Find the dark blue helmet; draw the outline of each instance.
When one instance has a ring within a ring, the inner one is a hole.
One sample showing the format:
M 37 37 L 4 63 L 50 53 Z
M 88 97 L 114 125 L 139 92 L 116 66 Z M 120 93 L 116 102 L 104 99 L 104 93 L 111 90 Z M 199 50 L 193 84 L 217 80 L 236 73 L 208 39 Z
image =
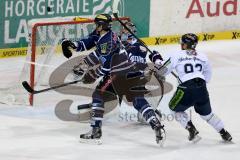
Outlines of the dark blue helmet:
M 188 34 L 184 34 L 181 38 L 181 44 L 186 44 L 187 45 L 187 49 L 195 49 L 197 44 L 198 44 L 198 38 L 195 34 L 191 33 L 186 33 Z
M 124 26 L 121 31 L 121 39 L 122 41 L 126 41 L 126 40 L 134 38 L 134 36 L 130 33 L 127 31 L 127 28 L 126 30 Z M 135 25 L 131 22 L 128 21 L 124 23 L 129 30 L 134 34 L 136 35 L 137 34 L 137 30 Z

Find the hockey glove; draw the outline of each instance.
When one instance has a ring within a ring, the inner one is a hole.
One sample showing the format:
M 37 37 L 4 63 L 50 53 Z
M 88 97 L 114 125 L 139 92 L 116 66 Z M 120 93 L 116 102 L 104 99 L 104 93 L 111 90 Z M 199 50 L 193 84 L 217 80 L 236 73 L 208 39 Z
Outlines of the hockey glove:
M 67 58 L 70 58 L 72 55 L 72 51 L 69 49 L 73 49 L 76 50 L 77 48 L 75 44 L 71 41 L 67 39 L 64 39 L 61 44 L 62 46 L 63 55 Z
M 160 63 L 159 62 L 163 60 L 162 56 L 159 54 L 160 53 L 154 50 L 149 56 L 149 58 L 154 64 L 160 65 Z M 157 63 L 158 63 L 159 64 L 157 64 Z

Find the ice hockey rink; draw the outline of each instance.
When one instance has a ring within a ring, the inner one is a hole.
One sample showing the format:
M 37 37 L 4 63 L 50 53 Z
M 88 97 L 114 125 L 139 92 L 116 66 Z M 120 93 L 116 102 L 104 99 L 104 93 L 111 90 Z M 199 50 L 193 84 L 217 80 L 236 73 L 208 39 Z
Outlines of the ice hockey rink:
M 89 128 L 89 124 L 72 121 L 62 121 L 57 118 L 54 113 L 54 108 L 57 102 L 50 92 L 44 93 L 37 95 L 43 100 L 33 107 L 0 104 L 0 160 L 83 160 L 94 160 L 98 159 L 103 160 L 131 160 L 135 159 L 142 160 L 178 160 L 182 159 L 187 160 L 226 160 L 224 159 L 238 160 L 240 156 L 240 101 L 240 97 L 239 93 L 240 89 L 240 40 L 225 41 L 218 41 L 200 42 L 196 49 L 206 52 L 213 66 L 213 75 L 211 81 L 208 85 L 213 111 L 224 121 L 226 128 L 233 135 L 233 143 L 223 143 L 219 135 L 210 126 L 190 109 L 192 119 L 200 133 L 202 140 L 195 144 L 188 142 L 187 138 L 188 134 L 179 124 L 168 117 L 163 120 L 167 134 L 167 138 L 163 147 L 158 146 L 155 141 L 155 135 L 148 125 L 142 125 L 131 119 L 119 116 L 120 108 L 115 114 L 107 115 L 103 125 L 103 145 L 96 145 L 79 143 L 79 134 L 87 132 Z M 10 68 L 19 67 L 20 58 L 0 59 L 0 86 L 4 86 L 11 78 L 10 73 L 4 72 Z M 155 49 L 163 54 L 171 50 L 179 49 L 179 45 L 166 45 L 162 46 L 152 46 L 151 49 Z M 169 114 L 167 103 L 174 91 L 174 90 L 165 95 L 159 106 L 163 113 Z M 176 80 L 170 74 L 167 81 L 172 83 L 176 88 Z M 16 61 L 16 66 L 9 66 L 8 61 Z M 71 106 L 73 112 L 76 112 L 76 102 Z M 82 98 L 86 102 L 91 100 Z

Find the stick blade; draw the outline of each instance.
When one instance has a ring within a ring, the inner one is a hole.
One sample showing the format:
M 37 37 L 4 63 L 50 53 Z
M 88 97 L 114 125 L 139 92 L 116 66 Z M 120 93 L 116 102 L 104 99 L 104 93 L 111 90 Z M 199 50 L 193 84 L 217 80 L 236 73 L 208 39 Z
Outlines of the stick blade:
M 34 91 L 28 83 L 27 81 L 23 81 L 22 84 L 23 87 L 30 93 L 34 93 Z

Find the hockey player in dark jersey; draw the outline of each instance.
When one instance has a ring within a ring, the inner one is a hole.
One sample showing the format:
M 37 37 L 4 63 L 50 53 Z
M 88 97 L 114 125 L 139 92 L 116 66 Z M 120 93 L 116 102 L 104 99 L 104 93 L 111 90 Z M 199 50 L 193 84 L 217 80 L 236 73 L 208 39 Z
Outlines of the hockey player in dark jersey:
M 128 54 L 129 60 L 137 66 L 138 66 L 139 70 L 137 72 L 133 73 L 132 74 L 132 75 L 135 74 L 135 76 L 144 76 L 143 73 L 144 75 L 146 71 L 149 71 L 148 65 L 146 59 L 147 53 L 148 53 L 146 48 L 126 29 L 123 27 L 120 33 L 120 37 L 123 44 Z M 126 27 L 133 33 L 136 35 L 137 33 L 137 29 L 134 23 L 128 21 L 126 22 L 125 23 Z M 142 113 L 138 112 L 138 120 L 145 123 L 144 117 L 142 117 Z M 146 80 L 145 83 L 142 84 L 141 88 L 137 88 L 139 89 L 147 91 L 146 90 L 145 85 L 147 82 Z M 145 100 L 143 105 L 149 105 L 147 101 L 146 102 L 145 97 L 140 97 Z M 159 83 L 163 83 L 164 80 L 162 76 L 160 80 L 161 82 Z M 155 106 L 150 106 L 154 108 L 155 108 L 159 107 L 157 105 Z M 158 113 L 161 118 L 161 114 L 159 111 Z M 137 110 L 138 106 L 134 106 Z M 149 75 L 149 79 L 151 75 Z M 151 92 L 149 91 L 148 91 L 149 93 Z M 153 100 L 156 101 L 156 99 Z
M 101 128 L 104 111 L 104 103 L 110 99 L 114 99 L 118 95 L 121 99 L 122 95 L 127 95 L 126 90 L 128 90 L 129 85 L 123 90 L 119 89 L 120 84 L 124 86 L 127 79 L 121 79 L 122 77 L 126 77 L 129 71 L 138 70 L 134 63 L 129 62 L 128 56 L 125 51 L 121 51 L 122 46 L 120 41 L 117 35 L 111 30 L 111 26 L 112 20 L 110 15 L 106 14 L 101 14 L 95 17 L 96 30 L 91 33 L 88 38 L 78 41 L 74 42 L 67 40 L 63 41 L 62 45 L 63 53 L 68 59 L 72 54 L 69 48 L 75 49 L 77 51 L 81 51 L 88 50 L 96 46 L 96 49 L 85 58 L 82 63 L 85 64 L 82 66 L 92 66 L 100 64 L 100 67 L 95 70 L 90 70 L 84 75 L 83 79 L 83 83 L 91 83 L 95 81 L 98 77 L 102 77 L 102 79 L 97 86 L 92 96 L 93 100 L 91 105 L 92 109 L 91 120 L 91 124 L 92 130 L 85 134 L 81 134 L 80 137 L 81 140 L 87 140 L 92 139 L 97 140 L 101 138 L 102 134 Z M 162 140 L 162 126 L 156 116 L 154 111 L 150 107 L 149 105 L 144 105 L 145 103 L 143 99 L 139 99 L 137 95 L 131 95 L 130 101 L 136 104 L 138 110 L 141 111 L 144 116 L 154 130 L 156 134 L 156 138 L 157 142 Z M 85 72 L 85 68 L 79 68 L 80 72 Z M 134 83 L 138 83 L 138 79 L 134 79 Z
M 146 48 L 145 48 L 140 44 L 136 38 L 135 39 L 131 33 L 129 33 L 124 27 L 122 28 L 120 36 L 121 36 L 121 40 L 128 54 L 129 58 L 130 61 L 136 63 L 146 64 L 146 58 L 147 52 Z M 131 22 L 126 22 L 125 24 L 135 35 L 137 32 L 137 30 L 135 25 Z
M 117 80 L 113 81 L 114 86 L 122 82 L 126 82 L 124 86 L 122 85 L 119 87 L 114 87 L 120 97 L 123 93 L 128 101 L 128 102 L 132 102 L 134 107 L 138 112 L 141 115 L 140 118 L 143 118 L 155 131 L 157 136 L 156 140 L 158 144 L 163 137 L 164 139 L 164 126 L 160 124 L 157 118 L 153 109 L 157 106 L 154 107 L 149 104 L 145 97 L 150 91 L 145 88 L 145 85 L 149 80 L 152 75 L 149 73 L 148 64 L 146 63 L 146 59 L 147 51 L 137 39 L 123 27 L 120 33 L 120 38 L 123 44 L 128 56 L 129 61 L 134 64 L 134 69 L 129 70 L 129 72 L 125 71 L 123 74 L 117 73 L 116 79 Z M 135 26 L 132 22 L 126 22 L 125 24 L 132 32 L 132 33 L 136 34 L 137 30 Z M 112 76 L 116 75 L 113 72 Z M 126 73 L 126 77 L 125 74 Z M 139 114 L 138 117 L 139 118 Z

